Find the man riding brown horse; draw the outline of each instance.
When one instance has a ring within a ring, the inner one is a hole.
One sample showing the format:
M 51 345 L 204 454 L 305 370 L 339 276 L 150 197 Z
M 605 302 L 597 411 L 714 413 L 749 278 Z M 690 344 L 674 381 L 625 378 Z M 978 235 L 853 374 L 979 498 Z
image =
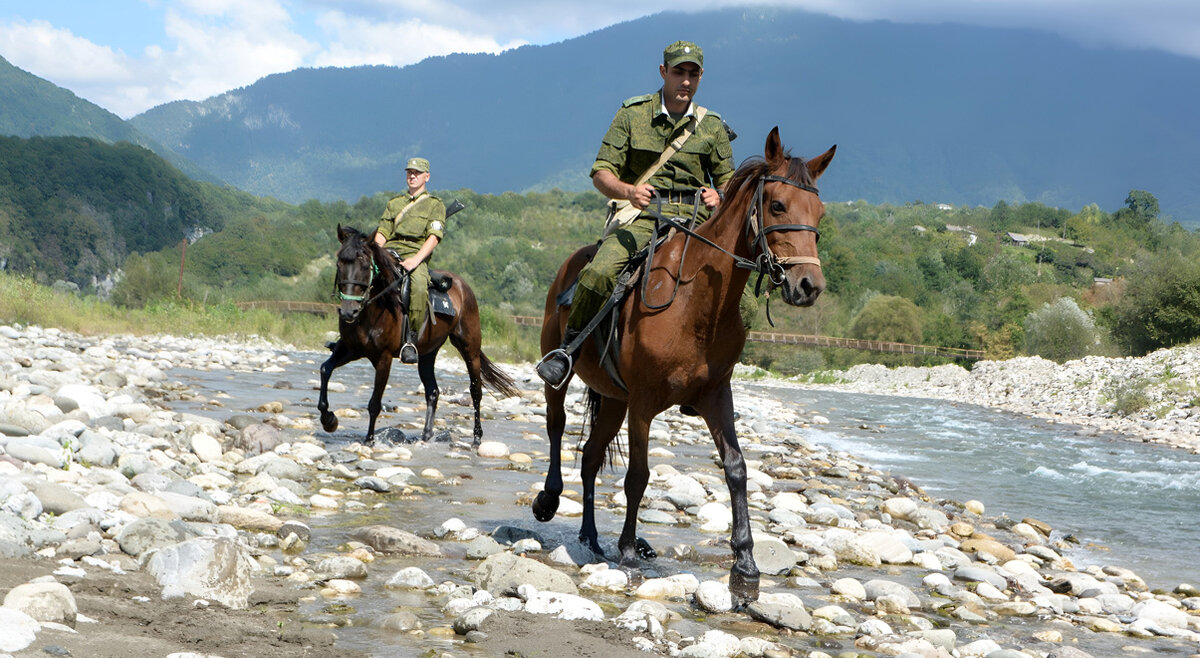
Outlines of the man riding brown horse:
M 703 52 L 696 44 L 679 40 L 666 47 L 659 70 L 664 86 L 656 93 L 630 98 L 622 104 L 604 137 L 591 172 L 594 187 L 610 199 L 611 215 L 608 231 L 592 261 L 580 272 L 562 345 L 546 354 L 536 368 L 540 377 L 551 386 L 560 387 L 568 380 L 578 349 L 579 335 L 611 296 L 618 275 L 634 255 L 646 247 L 656 229 L 656 213 L 676 217 L 690 217 L 702 223 L 720 202 L 719 189 L 733 176 L 731 133 L 718 114 L 692 102 L 703 74 Z

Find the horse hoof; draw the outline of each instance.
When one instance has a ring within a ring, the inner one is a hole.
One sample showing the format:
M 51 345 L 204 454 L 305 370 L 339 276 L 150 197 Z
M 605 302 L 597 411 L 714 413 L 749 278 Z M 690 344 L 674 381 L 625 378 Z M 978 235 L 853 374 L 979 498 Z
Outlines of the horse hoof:
M 640 537 L 636 538 L 636 550 L 638 555 L 643 559 L 649 560 L 657 557 L 657 553 L 650 545 L 647 541 Z
M 558 496 L 553 496 L 543 491 L 539 492 L 531 506 L 535 519 L 541 522 L 547 522 L 553 519 L 556 513 L 559 503 Z
M 326 411 L 321 413 L 321 418 L 320 418 L 324 431 L 332 433 L 338 428 L 338 417 L 331 412 Z
M 759 577 L 755 576 L 751 578 L 735 571 L 731 571 L 729 582 L 729 589 L 733 598 L 738 606 L 745 606 L 757 600 L 759 595 Z

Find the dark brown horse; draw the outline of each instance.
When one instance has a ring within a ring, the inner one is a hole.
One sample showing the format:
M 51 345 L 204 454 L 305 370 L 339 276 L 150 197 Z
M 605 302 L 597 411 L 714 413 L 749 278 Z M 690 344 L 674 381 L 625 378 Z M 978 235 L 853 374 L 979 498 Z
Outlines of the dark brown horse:
M 369 420 L 366 442 L 373 442 L 377 418 L 382 408 L 382 397 L 390 375 L 392 362 L 403 345 L 402 312 L 391 256 L 369 235 L 339 224 L 337 233 L 341 246 L 338 252 L 335 288 L 339 301 L 339 340 L 331 346 L 332 354 L 322 365 L 318 406 L 322 425 L 327 432 L 336 431 L 338 417 L 328 410 L 327 385 L 333 370 L 347 363 L 366 357 L 375 368 L 374 389 L 368 404 Z M 431 272 L 449 277 L 452 283 L 447 293 L 458 313 L 453 317 L 436 316 L 431 306 L 416 343 L 419 354 L 417 367 L 424 389 L 427 406 L 422 440 L 432 439 L 433 421 L 440 393 L 434 374 L 434 364 L 440 349 L 447 339 L 460 353 L 467 367 L 474 410 L 474 444 L 479 444 L 482 434 L 480 411 L 483 384 L 507 397 L 518 394 L 513 380 L 485 356 L 481 348 L 481 333 L 478 303 L 471 288 L 459 277 L 447 272 Z M 413 295 L 427 292 L 412 290 Z
M 653 417 L 674 405 L 685 405 L 704 419 L 719 452 L 734 514 L 731 541 L 735 560 L 730 577 L 731 592 L 742 602 L 757 599 L 759 572 L 752 555 L 753 547 L 746 496 L 747 469 L 735 430 L 730 378 L 747 339 L 738 304 L 753 270 L 769 277 L 787 303 L 797 306 L 811 306 L 826 286 L 817 253 L 818 225 L 825 211 L 814 183 L 833 159 L 836 147 L 808 162 L 784 152 L 776 128 L 768 136 L 763 160 L 755 159 L 740 167 L 726 187 L 726 198 L 710 220 L 696 229 L 693 237 L 681 231 L 660 246 L 646 274 L 646 286 L 637 285 L 623 303 L 618 322 L 620 349 L 616 362 L 625 390 L 601 367 L 595 341 L 586 340 L 573 369 L 587 386 L 593 403 L 589 434 L 583 449 L 582 468 L 584 513 L 579 537 L 601 556 L 594 514 L 595 478 L 623 421 L 628 421 L 628 467 L 624 485 L 627 502 L 625 521 L 618 543 L 621 566 L 635 567 L 639 557 L 654 558 L 654 550 L 636 535 L 638 509 L 649 478 L 648 433 Z M 532 505 L 535 518 L 544 522 L 554 517 L 563 487 L 559 452 L 565 423 L 564 402 L 567 387 L 545 386 L 551 461 L 544 488 Z M 571 284 L 595 250 L 594 245 L 575 252 L 560 269 L 547 295 L 541 341 L 543 353 L 559 347 L 570 308 L 557 305 L 556 297 Z M 677 285 L 677 294 L 670 305 L 659 305 Z M 650 299 L 643 299 L 642 290 L 650 290 Z

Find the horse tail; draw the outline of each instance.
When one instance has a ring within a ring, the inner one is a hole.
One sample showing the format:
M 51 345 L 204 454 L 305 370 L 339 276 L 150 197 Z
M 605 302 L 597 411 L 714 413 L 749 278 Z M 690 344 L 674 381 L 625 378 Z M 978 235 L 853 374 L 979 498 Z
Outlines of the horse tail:
M 510 375 L 498 366 L 480 351 L 480 375 L 485 386 L 495 392 L 508 397 L 514 397 L 520 395 L 516 384 Z
M 602 396 L 595 390 L 588 386 L 584 402 L 583 425 L 581 429 L 579 445 L 580 450 L 590 437 L 589 428 L 594 427 L 599 415 Z M 619 438 L 615 437 L 607 446 L 605 458 L 609 469 L 615 469 L 616 458 L 620 457 L 622 462 L 627 462 L 625 452 Z

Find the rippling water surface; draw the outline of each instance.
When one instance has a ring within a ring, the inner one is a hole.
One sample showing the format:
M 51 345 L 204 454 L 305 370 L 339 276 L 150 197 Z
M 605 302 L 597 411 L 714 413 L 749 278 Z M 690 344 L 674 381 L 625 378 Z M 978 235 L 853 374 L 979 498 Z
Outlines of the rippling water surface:
M 795 403 L 829 418 L 832 423 L 804 431 L 811 441 L 862 457 L 877 468 L 910 479 L 935 497 L 983 501 L 989 515 L 1005 513 L 1016 519 L 1033 516 L 1054 526 L 1056 537 L 1071 534 L 1082 543 L 1071 555 L 1077 566 L 1114 564 L 1135 570 L 1150 586 L 1170 589 L 1181 582 L 1200 583 L 1200 569 L 1194 549 L 1200 542 L 1200 456 L 1159 446 L 1139 443 L 1111 435 L 1085 436 L 1077 434 L 1079 428 L 974 406 L 939 401 L 754 385 L 750 389 Z

